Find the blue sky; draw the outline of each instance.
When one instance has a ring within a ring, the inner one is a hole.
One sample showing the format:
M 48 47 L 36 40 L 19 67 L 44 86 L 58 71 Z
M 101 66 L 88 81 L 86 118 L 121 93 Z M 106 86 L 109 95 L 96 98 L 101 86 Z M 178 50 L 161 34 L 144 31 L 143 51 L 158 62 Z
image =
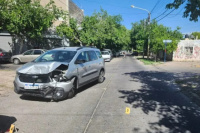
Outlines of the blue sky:
M 108 15 L 121 15 L 123 19 L 122 24 L 123 25 L 127 27 L 130 30 L 132 26 L 131 23 L 139 22 L 139 21 L 148 17 L 148 13 L 145 11 L 134 8 L 131 8 L 131 5 L 149 10 L 151 13 L 151 19 L 158 17 L 156 20 L 163 19 L 157 22 L 160 24 L 162 24 L 168 27 L 171 27 L 172 30 L 176 29 L 177 26 L 181 27 L 181 32 L 185 34 L 187 33 L 188 34 L 196 31 L 200 32 L 200 19 L 199 17 L 199 22 L 193 22 L 189 21 L 189 18 L 183 18 L 184 6 L 185 5 L 182 6 L 178 9 L 172 12 L 170 13 L 172 14 L 167 15 L 171 10 L 166 11 L 165 7 L 167 3 L 168 3 L 174 0 L 73 0 L 74 3 L 79 7 L 84 10 L 84 15 L 86 15 L 91 16 L 95 11 L 99 12 L 101 8 L 105 10 L 110 14 Z M 165 12 L 164 14 L 162 13 Z

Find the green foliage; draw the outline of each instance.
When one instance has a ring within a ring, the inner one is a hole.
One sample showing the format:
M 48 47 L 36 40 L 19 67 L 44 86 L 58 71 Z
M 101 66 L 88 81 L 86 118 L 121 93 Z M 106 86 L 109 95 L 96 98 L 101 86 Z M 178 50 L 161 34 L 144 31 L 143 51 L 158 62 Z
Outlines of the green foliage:
M 198 39 L 200 39 L 200 32 L 194 32 L 192 34 L 194 37 L 195 39 L 197 35 Z
M 48 28 L 52 26 L 53 22 L 54 21 L 61 17 L 65 18 L 64 16 L 64 12 L 55 6 L 54 2 L 52 0 L 44 7 L 40 5 L 40 1 L 34 0 L 36 1 L 26 0 L 8 0 L 5 7 L 5 11 L 0 13 L 4 14 L 3 15 L 3 22 L 4 22 L 2 27 L 6 27 L 4 28 L 10 33 L 15 36 L 18 36 L 24 39 L 38 39 L 42 38 L 42 36 L 43 32 L 47 30 Z
M 186 17 L 187 18 L 188 16 L 190 21 L 196 21 L 194 22 L 198 21 L 198 17 L 200 17 L 200 11 L 199 13 L 200 5 L 200 1 L 198 0 L 174 0 L 174 2 L 172 3 L 167 4 L 167 6 L 165 6 L 169 9 L 174 9 L 172 8 L 177 9 L 180 7 L 180 6 L 186 2 L 187 2 L 186 7 L 185 5 L 185 10 L 183 16 L 184 17 Z
M 141 21 L 133 24 L 132 23 L 131 36 L 132 48 L 133 48 L 141 52 L 144 51 L 144 48 L 146 44 L 144 43 L 146 43 L 146 39 L 148 38 L 147 30 L 147 26 L 144 20 Z
M 68 39 L 69 37 L 70 41 L 76 44 L 78 43 L 82 44 L 82 43 L 87 46 L 95 46 L 101 49 L 106 48 L 108 48 L 117 51 L 123 48 L 127 48 L 129 46 L 130 42 L 130 31 L 120 24 L 121 20 L 122 20 L 121 16 L 110 16 L 106 11 L 102 10 L 98 13 L 95 13 L 91 16 L 85 16 L 80 26 L 77 23 L 74 19 L 70 19 L 70 23 L 69 25 L 66 23 L 61 25 L 57 27 L 57 33 L 60 35 L 65 35 Z
M 154 54 L 157 54 L 160 50 L 164 50 L 165 48 L 165 44 L 164 46 L 163 40 L 172 40 L 172 43 L 168 44 L 167 47 L 167 52 L 170 53 L 174 51 L 177 47 L 177 45 L 178 41 L 182 38 L 182 34 L 179 32 L 180 28 L 178 26 L 176 30 L 174 30 L 174 31 L 169 28 L 162 25 L 160 25 L 155 21 L 152 22 L 149 27 L 144 23 L 146 22 L 142 21 L 139 23 L 135 23 L 132 25 L 131 36 L 133 47 L 139 51 L 143 51 L 143 48 L 145 48 L 147 44 L 146 43 L 149 35 L 150 37 L 150 51 L 154 52 Z M 147 32 L 148 31 L 150 32 Z
M 128 47 L 128 46 L 130 43 L 130 31 L 128 30 L 123 26 L 120 23 L 122 20 L 121 16 L 117 15 L 118 16 L 112 16 L 108 15 L 108 13 L 102 9 L 101 12 L 97 13 L 95 13 L 91 16 L 90 17 L 88 16 L 85 17 L 81 26 L 82 28 L 81 36 L 81 40 L 87 45 L 94 45 L 102 49 L 105 48 L 116 50 L 116 51 L 121 49 L 124 47 Z
M 71 18 L 70 17 L 69 24 L 65 23 L 63 23 L 56 27 L 56 31 L 60 36 L 64 36 L 68 38 L 68 40 L 69 38 L 71 42 L 77 44 L 79 42 L 82 47 L 82 41 L 80 40 L 80 36 L 81 30 L 79 30 L 80 28 L 78 25 L 77 21 L 75 19 Z
M 156 54 L 158 51 L 166 49 L 165 48 L 165 44 L 164 46 L 163 40 L 172 40 L 172 43 L 169 43 L 167 46 L 167 53 L 170 53 L 174 51 L 175 49 L 176 51 L 177 45 L 179 40 L 182 39 L 182 35 L 179 31 L 180 29 L 178 26 L 177 29 L 173 31 L 174 30 L 172 30 L 168 27 L 166 27 L 162 25 L 158 25 L 156 21 L 153 21 L 151 25 L 151 32 L 150 36 L 151 40 L 150 44 L 151 46 L 151 50 Z

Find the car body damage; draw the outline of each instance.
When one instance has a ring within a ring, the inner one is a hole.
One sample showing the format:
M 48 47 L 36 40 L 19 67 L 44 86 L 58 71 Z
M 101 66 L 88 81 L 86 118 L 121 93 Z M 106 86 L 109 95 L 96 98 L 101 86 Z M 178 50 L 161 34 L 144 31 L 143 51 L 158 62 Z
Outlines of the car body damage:
M 47 98 L 51 98 L 55 100 L 58 100 L 63 99 L 68 97 L 68 95 L 74 86 L 74 82 L 75 78 L 67 78 L 66 75 L 65 75 L 68 69 L 68 64 L 60 62 L 39 62 L 37 63 L 31 62 L 26 64 L 17 70 L 17 74 L 14 82 L 15 92 L 19 94 L 37 96 Z

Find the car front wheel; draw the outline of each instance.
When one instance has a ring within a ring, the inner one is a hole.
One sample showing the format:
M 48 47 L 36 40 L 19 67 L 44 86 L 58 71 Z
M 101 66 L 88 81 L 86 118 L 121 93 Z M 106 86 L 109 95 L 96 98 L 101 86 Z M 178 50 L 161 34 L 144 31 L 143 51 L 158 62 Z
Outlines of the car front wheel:
M 102 69 L 99 74 L 98 81 L 100 83 L 102 83 L 104 81 L 104 77 L 105 73 Z

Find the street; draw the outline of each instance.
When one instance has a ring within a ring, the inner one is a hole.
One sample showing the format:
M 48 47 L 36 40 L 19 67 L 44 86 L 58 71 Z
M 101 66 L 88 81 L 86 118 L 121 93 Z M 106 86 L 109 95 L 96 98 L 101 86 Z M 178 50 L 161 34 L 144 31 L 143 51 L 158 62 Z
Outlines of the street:
M 127 56 L 126 58 L 115 58 L 110 62 L 106 62 L 106 70 L 105 81 L 101 84 L 92 83 L 79 89 L 75 97 L 73 98 L 58 102 L 54 102 L 47 99 L 23 96 L 18 95 L 11 91 L 8 95 L 2 96 L 0 94 L 0 103 L 1 107 L 0 112 L 0 124 L 5 125 L 14 122 L 16 128 L 19 128 L 18 133 L 56 133 L 54 132 L 63 133 L 142 133 L 146 132 L 151 133 L 169 132 L 176 133 L 181 132 L 190 133 L 196 133 L 200 132 L 200 109 L 178 90 L 173 83 L 174 78 L 176 78 L 176 74 L 171 72 L 166 72 L 153 67 L 147 67 L 131 56 Z

